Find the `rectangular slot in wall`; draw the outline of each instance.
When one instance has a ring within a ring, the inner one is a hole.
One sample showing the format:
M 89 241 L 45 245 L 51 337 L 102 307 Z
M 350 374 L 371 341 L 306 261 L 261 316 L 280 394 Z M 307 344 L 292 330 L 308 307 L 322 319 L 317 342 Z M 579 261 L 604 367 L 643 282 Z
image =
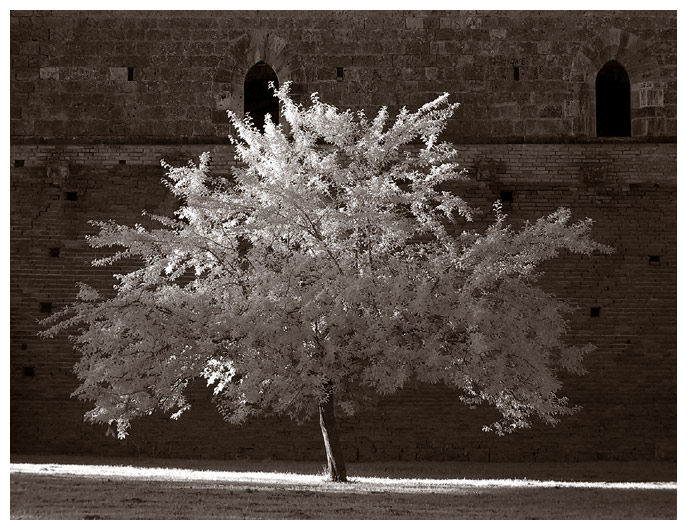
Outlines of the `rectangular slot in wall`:
M 509 190 L 502 190 L 500 193 L 500 201 L 503 203 L 512 203 L 513 201 L 513 192 Z
M 78 199 L 78 192 L 74 191 L 69 191 L 65 193 L 65 197 L 67 201 L 77 201 Z

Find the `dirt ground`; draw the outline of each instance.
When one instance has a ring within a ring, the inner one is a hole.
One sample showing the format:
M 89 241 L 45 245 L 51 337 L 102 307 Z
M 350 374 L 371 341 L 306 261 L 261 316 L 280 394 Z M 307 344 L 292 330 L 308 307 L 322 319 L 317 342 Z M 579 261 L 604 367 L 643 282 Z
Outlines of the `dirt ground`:
M 11 463 L 69 464 L 111 466 L 89 475 L 86 467 L 43 466 L 32 473 L 18 465 L 10 468 L 10 519 L 444 519 L 677 519 L 677 465 L 673 463 L 487 464 L 447 462 L 350 464 L 349 471 L 352 481 L 348 484 L 332 484 L 319 477 L 320 463 L 286 462 L 225 462 L 11 456 Z M 166 476 L 165 470 L 190 470 L 188 476 Z M 452 479 L 445 482 L 413 481 L 408 478 Z M 257 472 L 281 473 L 262 480 Z M 498 482 L 494 480 L 519 479 L 512 484 Z M 234 472 L 250 472 L 240 476 Z

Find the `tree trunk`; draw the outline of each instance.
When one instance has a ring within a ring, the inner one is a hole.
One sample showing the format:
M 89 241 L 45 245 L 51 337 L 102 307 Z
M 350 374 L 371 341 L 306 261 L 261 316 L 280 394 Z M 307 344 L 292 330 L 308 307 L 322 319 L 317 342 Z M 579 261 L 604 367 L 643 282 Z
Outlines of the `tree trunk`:
M 320 425 L 323 437 L 326 452 L 327 462 L 327 471 L 329 479 L 335 482 L 347 482 L 347 477 L 344 459 L 340 444 L 336 427 L 336 421 L 334 409 L 334 401 L 333 390 L 330 386 L 328 395 L 325 400 L 319 403 L 319 407 Z

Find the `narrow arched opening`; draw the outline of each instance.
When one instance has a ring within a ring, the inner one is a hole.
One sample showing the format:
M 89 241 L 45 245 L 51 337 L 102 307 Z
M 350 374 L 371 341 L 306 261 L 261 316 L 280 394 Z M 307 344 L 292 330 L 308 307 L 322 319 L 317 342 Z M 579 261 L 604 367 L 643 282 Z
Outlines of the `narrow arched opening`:
M 257 129 L 261 131 L 264 129 L 265 115 L 270 114 L 272 119 L 276 124 L 279 120 L 279 104 L 274 92 L 269 86 L 270 81 L 274 82 L 275 89 L 279 87 L 278 77 L 272 68 L 265 62 L 259 60 L 247 73 L 244 82 L 244 115 L 250 115 Z
M 598 137 L 624 137 L 631 136 L 631 97 L 629 76 L 621 64 L 614 60 L 610 60 L 599 71 L 596 78 L 596 131 Z

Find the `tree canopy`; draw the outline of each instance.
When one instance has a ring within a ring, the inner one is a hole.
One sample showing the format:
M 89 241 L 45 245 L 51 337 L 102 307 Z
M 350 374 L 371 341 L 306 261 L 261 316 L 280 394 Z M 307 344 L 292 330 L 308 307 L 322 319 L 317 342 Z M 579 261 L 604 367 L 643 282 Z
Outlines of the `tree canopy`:
M 447 190 L 444 184 L 470 178 L 458 163 L 456 149 L 438 138 L 457 107 L 445 94 L 412 113 L 404 107 L 392 122 L 385 107 L 371 120 L 361 112 L 341 111 L 313 95 L 308 106 L 293 102 L 287 82 L 277 91 L 284 123 L 279 126 L 267 115 L 263 132 L 231 113 L 237 164 L 231 176 L 219 177 L 209 171 L 209 153 L 183 167 L 166 166 L 165 184 L 182 205 L 172 216 L 147 215 L 156 227 L 124 226 L 113 220 L 92 222 L 99 232 L 87 239 L 94 249 L 113 248 L 112 254 L 94 261 L 95 266 L 110 266 L 123 259 L 135 258 L 141 265 L 130 272 L 117 274 L 115 296 L 107 297 L 82 283 L 76 301 L 49 319 L 48 337 L 66 329 L 76 329 L 73 340 L 82 357 L 75 368 L 81 383 L 74 395 L 96 405 L 86 416 L 92 421 L 114 424 L 123 438 L 132 419 L 162 409 L 176 417 L 189 407 L 183 393 L 190 380 L 203 377 L 214 390 L 216 405 L 226 419 L 235 422 L 266 412 L 310 419 L 324 402 L 336 400 L 337 411 L 352 415 L 369 395 L 390 395 L 411 380 L 445 384 L 460 391 L 466 404 L 490 403 L 502 414 L 500 419 L 485 427 L 501 434 L 529 426 L 532 415 L 552 424 L 573 409 L 561 395 L 560 370 L 582 374 L 582 358 L 592 347 L 566 344 L 568 305 L 536 285 L 538 265 L 563 251 L 586 254 L 610 251 L 590 238 L 592 220 L 571 221 L 571 211 L 563 208 L 517 229 L 511 227 L 497 202 L 492 225 L 480 232 L 470 227 L 475 211 L 461 198 Z

